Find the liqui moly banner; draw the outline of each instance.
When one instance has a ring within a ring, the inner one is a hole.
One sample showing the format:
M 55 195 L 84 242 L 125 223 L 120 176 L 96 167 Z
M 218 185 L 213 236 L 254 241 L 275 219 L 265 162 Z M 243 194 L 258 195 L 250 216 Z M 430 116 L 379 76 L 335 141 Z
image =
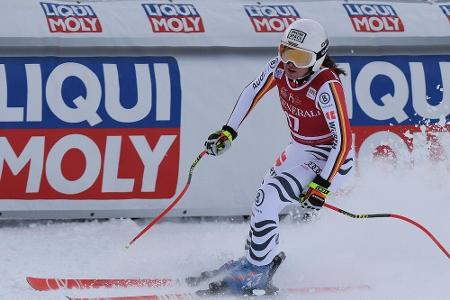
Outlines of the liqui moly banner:
M 404 32 L 405 30 L 401 17 L 396 12 L 392 5 L 382 4 L 343 4 L 351 21 L 355 31 L 358 32 Z
M 283 32 L 292 22 L 301 17 L 297 10 L 293 5 L 244 5 L 244 9 L 250 20 L 254 28 L 255 32 L 260 32 L 264 33 L 269 32 Z
M 177 61 L 170 57 L 87 57 L 79 58 L 44 57 L 40 58 L 0 58 L 0 199 L 122 199 L 126 198 L 159 199 L 170 198 L 175 192 L 178 178 L 181 102 L 180 76 Z
M 447 5 L 439 5 L 439 6 L 445 15 L 448 19 L 450 23 L 450 4 L 445 4 Z
M 440 144 L 439 138 L 450 142 L 450 56 L 393 56 L 371 57 L 357 56 L 359 57 L 337 57 L 339 64 L 347 70 L 348 75 L 342 78 L 346 92 L 348 109 L 355 138 L 355 146 L 360 155 L 366 156 L 382 152 L 391 151 L 395 152 L 401 150 L 405 153 L 414 149 L 424 147 L 423 143 L 432 143 L 436 150 Z M 420 134 L 426 138 L 417 138 Z
M 40 4 L 47 20 L 49 31 L 52 32 L 77 33 L 102 32 L 102 27 L 99 19 L 95 13 L 94 9 L 90 5 L 70 4 L 60 4 L 56 3 L 40 2 Z
M 279 35 L 294 21 L 299 18 L 309 18 L 318 20 L 326 29 L 334 46 L 352 47 L 356 44 L 366 46 L 372 46 L 387 43 L 393 46 L 409 46 L 417 44 L 431 46 L 446 46 L 444 39 L 449 37 L 449 4 L 443 4 L 411 2 L 390 2 L 384 3 L 372 1 L 341 2 L 331 1 L 282 2 L 272 1 L 252 4 L 247 1 L 197 0 L 176 3 L 168 1 L 90 1 L 86 3 L 68 2 L 52 0 L 2 0 L 3 8 L 0 12 L 0 45 L 11 47 L 22 47 L 26 46 L 39 47 L 128 47 L 132 45 L 139 47 L 256 47 L 272 48 L 279 40 Z M 390 39 L 374 41 L 372 36 Z M 20 26 L 13 26 L 17 21 L 20 20 Z M 405 37 L 405 39 L 392 39 L 392 37 Z M 168 39 L 167 34 L 174 38 Z M 416 17 L 420 11 L 420 18 Z M 40 39 L 38 44 L 35 39 Z
M 205 32 L 205 29 L 202 18 L 195 6 L 191 4 L 142 4 L 143 7 L 147 15 L 153 32 L 158 33 L 198 33 Z

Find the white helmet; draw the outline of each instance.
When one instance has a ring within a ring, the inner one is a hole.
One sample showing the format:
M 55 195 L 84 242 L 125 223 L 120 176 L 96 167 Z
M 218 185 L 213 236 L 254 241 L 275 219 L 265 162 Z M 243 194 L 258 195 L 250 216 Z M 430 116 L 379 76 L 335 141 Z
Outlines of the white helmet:
M 322 25 L 316 21 L 309 19 L 298 19 L 289 25 L 287 29 L 284 32 L 281 40 L 280 51 L 279 49 L 281 60 L 284 62 L 291 61 L 298 67 L 312 67 L 312 71 L 314 72 L 318 70 L 322 64 L 328 51 L 328 46 L 329 44 L 327 34 Z M 300 51 L 283 51 L 290 48 Z

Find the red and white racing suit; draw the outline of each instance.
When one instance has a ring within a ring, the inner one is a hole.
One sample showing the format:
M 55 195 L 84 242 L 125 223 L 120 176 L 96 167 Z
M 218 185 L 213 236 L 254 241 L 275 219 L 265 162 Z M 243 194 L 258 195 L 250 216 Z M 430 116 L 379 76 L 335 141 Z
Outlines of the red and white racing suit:
M 288 79 L 284 73 L 283 62 L 276 57 L 270 60 L 261 74 L 244 89 L 239 98 L 228 121 L 227 125 L 238 131 L 239 126 L 264 95 L 275 86 L 278 88 L 281 106 L 286 116 L 293 140 L 285 149 L 265 177 L 263 182 L 258 190 L 256 199 L 252 207 L 251 226 L 247 244 L 247 259 L 252 263 L 259 266 L 269 264 L 278 252 L 279 234 L 279 213 L 286 205 L 293 204 L 299 205 L 298 199 L 300 195 L 317 174 L 331 183 L 330 190 L 334 191 L 341 186 L 345 178 L 354 165 L 351 130 L 346 108 L 343 88 L 338 76 L 331 70 L 327 68 L 322 68 L 300 84 Z

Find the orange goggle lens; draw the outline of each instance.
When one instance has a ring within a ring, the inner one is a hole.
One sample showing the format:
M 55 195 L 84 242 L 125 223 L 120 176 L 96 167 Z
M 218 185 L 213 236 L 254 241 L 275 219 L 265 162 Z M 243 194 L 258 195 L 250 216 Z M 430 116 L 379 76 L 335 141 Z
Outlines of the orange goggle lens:
M 280 45 L 279 50 L 279 54 L 281 58 L 281 59 L 284 63 L 291 62 L 298 68 L 309 67 L 313 65 L 314 57 L 314 53 L 304 50 L 300 50 L 291 48 L 284 45 Z

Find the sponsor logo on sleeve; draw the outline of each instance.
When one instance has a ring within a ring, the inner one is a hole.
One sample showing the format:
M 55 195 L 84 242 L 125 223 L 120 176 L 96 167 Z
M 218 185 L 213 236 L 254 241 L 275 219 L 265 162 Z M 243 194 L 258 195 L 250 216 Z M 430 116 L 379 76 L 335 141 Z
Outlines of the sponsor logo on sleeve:
M 336 125 L 335 121 L 329 121 L 328 124 L 330 131 L 332 135 L 333 139 L 331 146 L 334 150 L 335 149 L 337 148 L 337 144 L 338 138 Z
M 307 90 L 307 94 L 306 96 L 311 99 L 314 100 L 316 99 L 317 92 L 313 87 L 309 87 L 308 92 Z
M 326 106 L 330 104 L 331 99 L 330 95 L 326 92 L 324 92 L 319 95 L 319 101 L 322 105 Z
M 322 171 L 322 170 L 316 163 L 312 161 L 307 161 L 309 162 L 305 162 L 304 165 L 308 168 L 312 170 L 315 174 L 319 175 Z
M 278 68 L 275 70 L 274 77 L 277 79 L 281 79 L 282 75 L 283 75 L 284 71 L 282 68 Z
M 335 120 L 336 118 L 336 113 L 333 109 L 333 111 L 329 111 L 325 113 L 325 116 L 327 120 L 332 121 L 330 120 Z
M 274 68 L 277 64 L 278 63 L 278 59 L 276 58 L 274 58 L 270 61 L 269 66 L 270 68 Z
M 439 6 L 443 12 L 447 17 L 449 22 L 450 22 L 450 4 L 447 4 L 443 5 L 439 5 Z
M 50 32 L 59 33 L 89 33 L 102 32 L 102 27 L 99 19 L 90 5 L 49 3 L 47 2 L 40 2 L 42 8 L 46 17 Z
M 264 77 L 264 73 L 260 73 L 262 74 L 254 81 L 253 81 L 252 85 L 253 89 L 257 89 L 262 82 L 263 82 Z
M 293 22 L 300 17 L 298 12 L 293 5 L 244 5 L 245 11 L 253 25 L 255 32 L 282 32 Z
M 181 105 L 181 85 L 177 61 L 170 57 L 14 57 L 0 59 L 0 84 L 9 93 L 0 93 L 0 199 L 72 199 L 166 199 L 172 197 L 176 190 L 178 177 L 179 161 Z
M 142 4 L 143 7 L 148 17 L 153 32 L 158 33 L 200 33 L 205 31 L 202 18 L 194 5 L 190 4 Z
M 404 32 L 404 26 L 401 19 L 391 5 L 381 4 L 343 4 L 350 18 L 356 32 Z

